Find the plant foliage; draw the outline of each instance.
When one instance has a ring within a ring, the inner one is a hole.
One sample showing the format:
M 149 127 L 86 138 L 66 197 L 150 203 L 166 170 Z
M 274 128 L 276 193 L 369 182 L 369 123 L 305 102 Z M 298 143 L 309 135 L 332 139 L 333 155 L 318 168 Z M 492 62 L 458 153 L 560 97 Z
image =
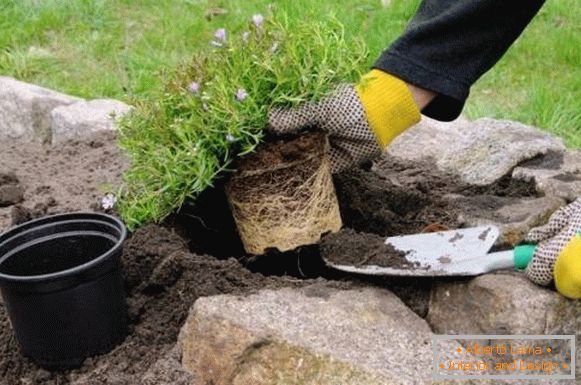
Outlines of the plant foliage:
M 211 185 L 220 174 L 226 171 L 235 158 L 252 152 L 262 139 L 267 123 L 269 110 L 274 107 L 292 107 L 300 103 L 316 101 L 330 92 L 339 82 L 354 81 L 359 77 L 367 56 L 367 49 L 361 40 L 345 38 L 343 26 L 332 16 L 324 20 L 290 22 L 286 15 L 278 13 L 265 18 L 257 14 L 245 27 L 232 34 L 223 29 L 217 30 L 207 49 L 197 53 L 191 61 L 177 69 L 168 79 L 162 92 L 136 103 L 134 110 L 120 122 L 120 144 L 131 159 L 131 168 L 125 173 L 119 201 L 120 213 L 131 230 L 148 222 L 159 221 L 175 210 L 179 209 L 186 199 L 195 199 L 198 194 Z

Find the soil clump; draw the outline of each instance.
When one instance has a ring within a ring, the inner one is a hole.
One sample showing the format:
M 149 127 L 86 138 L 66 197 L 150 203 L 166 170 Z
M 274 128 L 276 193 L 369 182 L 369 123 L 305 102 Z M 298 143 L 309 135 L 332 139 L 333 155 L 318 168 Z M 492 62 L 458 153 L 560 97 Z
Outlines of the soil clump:
M 19 180 L 14 173 L 10 172 L 11 173 L 0 173 L 0 207 L 4 207 L 12 205 L 18 203 L 22 201 L 24 197 L 24 191 L 23 187 L 19 184 Z

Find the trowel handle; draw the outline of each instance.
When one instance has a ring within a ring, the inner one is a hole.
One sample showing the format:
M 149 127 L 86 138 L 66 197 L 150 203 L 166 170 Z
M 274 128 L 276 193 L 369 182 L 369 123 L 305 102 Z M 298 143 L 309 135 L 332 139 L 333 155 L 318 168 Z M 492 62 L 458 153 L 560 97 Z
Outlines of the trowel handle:
M 527 245 L 516 246 L 513 250 L 489 253 L 486 257 L 487 265 L 489 271 L 502 269 L 513 268 L 518 271 L 524 270 L 530 262 L 535 252 L 535 245 Z
M 528 265 L 532 259 L 536 250 L 536 246 L 532 244 L 526 244 L 515 247 L 513 252 L 514 260 L 514 266 L 516 270 L 520 271 L 525 269 Z

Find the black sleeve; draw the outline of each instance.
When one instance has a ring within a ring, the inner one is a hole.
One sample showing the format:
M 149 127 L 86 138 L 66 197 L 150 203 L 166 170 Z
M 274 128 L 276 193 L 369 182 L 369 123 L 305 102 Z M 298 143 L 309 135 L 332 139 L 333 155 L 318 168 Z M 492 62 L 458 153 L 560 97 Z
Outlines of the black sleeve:
M 460 114 L 472 84 L 498 61 L 543 5 L 544 0 L 424 0 L 403 34 L 381 55 L 374 65 L 375 68 L 388 72 L 412 84 L 437 92 L 438 96 L 421 113 L 439 120 L 453 120 Z

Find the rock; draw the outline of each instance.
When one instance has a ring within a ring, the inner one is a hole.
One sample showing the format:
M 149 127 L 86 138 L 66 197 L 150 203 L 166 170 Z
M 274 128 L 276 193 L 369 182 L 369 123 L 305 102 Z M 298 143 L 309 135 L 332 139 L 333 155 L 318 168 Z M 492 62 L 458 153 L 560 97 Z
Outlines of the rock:
M 408 129 L 402 134 L 397 137 L 389 146 L 387 150 L 388 154 L 405 160 L 414 161 L 436 160 L 450 147 L 461 141 L 467 134 L 471 122 L 463 116 L 451 122 L 442 122 L 423 116 L 421 121 L 416 125 Z
M 460 176 L 464 182 L 476 185 L 488 185 L 498 180 L 510 172 L 515 166 L 524 161 L 549 152 L 562 153 L 565 149 L 561 140 L 532 127 L 516 122 L 483 118 L 472 122 L 461 119 L 451 123 L 443 123 L 437 124 L 429 120 L 414 127 L 394 141 L 388 150 L 389 154 L 409 160 L 434 160 L 439 169 Z
M 550 153 L 538 159 L 534 159 L 524 163 L 514 169 L 512 175 L 513 179 L 528 181 L 532 180 L 535 184 L 538 192 L 547 196 L 555 196 L 560 197 L 568 201 L 572 201 L 581 195 L 581 150 L 568 150 L 564 153 Z
M 454 206 L 459 208 L 460 213 L 459 222 L 467 227 L 491 224 L 498 226 L 502 233 L 495 246 L 508 246 L 513 247 L 522 241 L 531 228 L 545 224 L 552 213 L 565 204 L 564 200 L 558 197 L 522 198 L 501 197 L 481 195 L 468 197 L 457 195 L 451 195 L 447 197 Z
M 69 105 L 82 99 L 59 93 L 48 89 L 18 81 L 8 77 L 0 77 L 0 140 L 13 139 L 50 141 L 52 119 L 50 113 L 55 107 Z
M 247 297 L 227 295 L 200 298 L 196 301 L 177 341 L 183 352 L 182 363 L 187 370 L 197 374 L 200 383 L 227 384 L 270 384 L 274 383 L 313 384 L 327 383 L 356 384 L 430 384 L 431 333 L 427 323 L 411 311 L 390 291 L 370 288 L 342 290 L 320 285 L 299 289 L 264 290 Z
M 559 152 L 565 149 L 562 140 L 555 138 L 532 127 L 515 122 L 484 118 L 475 121 L 468 126 L 469 135 L 458 143 L 451 144 L 441 158 L 437 160 L 437 167 L 459 175 L 465 182 L 476 185 L 485 185 L 490 184 L 506 175 L 516 166 L 523 161 L 551 151 Z
M 517 334 L 534 335 L 575 334 L 577 341 L 581 335 L 581 302 L 566 299 L 553 290 L 535 285 L 520 273 L 498 273 L 483 275 L 470 280 L 458 281 L 437 281 L 434 285 L 427 319 L 436 334 Z M 581 355 L 577 349 L 575 361 L 579 362 Z M 574 380 L 559 382 L 574 384 Z M 578 367 L 576 372 L 578 377 L 581 372 Z
M 51 114 L 52 118 L 52 142 L 56 143 L 75 138 L 85 137 L 97 131 L 112 130 L 116 130 L 116 120 L 131 110 L 131 106 L 116 100 L 101 99 L 101 100 L 82 101 L 66 106 L 58 107 L 53 110 Z
M 434 284 L 427 319 L 436 334 L 543 334 L 547 332 L 547 311 L 552 309 L 556 304 L 569 302 L 552 290 L 536 286 L 520 273 L 497 273 L 482 275 L 470 280 L 454 281 L 439 281 Z M 461 315 L 471 315 L 466 317 Z

